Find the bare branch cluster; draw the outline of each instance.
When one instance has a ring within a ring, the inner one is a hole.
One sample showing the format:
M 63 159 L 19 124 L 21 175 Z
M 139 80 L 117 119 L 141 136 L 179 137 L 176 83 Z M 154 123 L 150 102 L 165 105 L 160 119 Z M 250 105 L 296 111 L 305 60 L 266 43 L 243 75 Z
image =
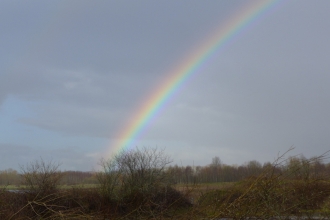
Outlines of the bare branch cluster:
M 99 181 L 102 195 L 111 201 L 115 201 L 123 209 L 136 210 L 133 212 L 146 212 L 150 213 L 154 210 L 163 210 L 171 205 L 184 199 L 182 195 L 172 187 L 173 183 L 170 175 L 166 170 L 166 166 L 171 162 L 168 156 L 164 154 L 164 150 L 159 150 L 156 148 L 143 148 L 141 149 L 137 148 L 135 149 L 121 152 L 108 160 L 101 160 L 102 171 L 98 173 L 97 177 Z
M 26 186 L 28 191 L 32 193 L 37 193 L 45 195 L 45 194 L 54 193 L 57 189 L 61 179 L 63 176 L 59 168 L 61 164 L 50 161 L 51 162 L 45 162 L 41 157 L 40 160 L 37 160 L 25 166 L 21 166 L 22 178 L 22 184 Z

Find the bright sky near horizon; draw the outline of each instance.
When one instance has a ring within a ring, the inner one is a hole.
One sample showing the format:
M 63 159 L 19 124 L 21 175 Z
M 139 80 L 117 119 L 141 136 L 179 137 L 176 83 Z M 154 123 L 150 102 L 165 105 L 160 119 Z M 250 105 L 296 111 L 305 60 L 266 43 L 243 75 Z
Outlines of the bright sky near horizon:
M 107 1 L 68 0 L 48 1 L 37 0 L 30 2 L 5 0 L 0 3 L 0 170 L 9 168 L 18 169 L 22 165 L 39 158 L 61 162 L 61 168 L 68 170 L 93 170 L 101 157 L 106 157 L 120 130 L 134 114 L 171 70 L 181 62 L 235 14 L 247 5 L 246 0 L 219 1 L 215 0 L 203 1 L 194 0 L 168 1 L 141 0 Z M 261 162 L 273 161 L 279 152 L 284 152 L 291 147 L 295 147 L 293 154 L 303 153 L 307 157 L 319 155 L 330 149 L 330 64 L 328 56 L 330 49 L 329 39 L 330 33 L 330 1 L 293 0 L 284 2 L 257 20 L 232 42 L 217 54 L 172 97 L 163 109 L 148 125 L 132 146 L 165 148 L 165 152 L 174 160 L 173 164 L 207 165 L 213 157 L 218 155 L 225 164 L 240 164 L 255 159 Z

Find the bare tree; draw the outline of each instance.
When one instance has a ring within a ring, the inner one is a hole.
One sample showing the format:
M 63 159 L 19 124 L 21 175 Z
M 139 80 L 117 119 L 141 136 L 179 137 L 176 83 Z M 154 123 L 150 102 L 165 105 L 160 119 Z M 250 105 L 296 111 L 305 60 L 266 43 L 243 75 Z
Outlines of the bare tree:
M 108 199 L 116 199 L 118 194 L 118 190 L 116 191 L 115 192 L 115 188 L 119 186 L 121 178 L 122 173 L 122 169 L 119 165 L 118 160 L 120 156 L 116 155 L 107 160 L 101 158 L 100 165 L 103 169 L 100 173 L 99 171 L 96 176 L 98 181 L 100 184 L 100 190 L 102 195 Z
M 119 165 L 124 177 L 122 182 L 124 190 L 128 190 L 128 192 L 137 190 L 148 191 L 152 188 L 161 185 L 165 185 L 169 182 L 168 180 L 168 176 L 165 172 L 165 167 L 171 162 L 168 156 L 165 155 L 163 150 L 159 150 L 156 148 L 151 149 L 147 148 L 143 148 L 141 149 L 137 148 L 134 150 L 123 152 L 117 157 Z
M 51 193 L 57 190 L 58 186 L 63 175 L 59 169 L 60 164 L 52 161 L 46 163 L 41 157 L 40 159 L 30 163 L 25 166 L 20 166 L 22 175 L 22 184 L 26 186 L 29 191 L 43 195 Z
M 212 160 L 211 166 L 217 167 L 221 167 L 221 163 L 222 164 L 220 159 L 217 155 L 216 157 L 213 157 Z
M 97 176 L 100 183 L 100 188 L 105 198 L 119 202 L 120 206 L 126 209 L 132 209 L 138 212 L 143 212 L 147 210 L 162 209 L 174 201 L 182 199 L 181 194 L 172 188 L 171 187 L 173 182 L 169 173 L 165 170 L 167 165 L 171 162 L 168 156 L 164 155 L 164 150 L 159 150 L 156 148 L 137 148 L 131 150 L 123 151 L 107 160 L 101 160 L 101 165 L 103 169 Z

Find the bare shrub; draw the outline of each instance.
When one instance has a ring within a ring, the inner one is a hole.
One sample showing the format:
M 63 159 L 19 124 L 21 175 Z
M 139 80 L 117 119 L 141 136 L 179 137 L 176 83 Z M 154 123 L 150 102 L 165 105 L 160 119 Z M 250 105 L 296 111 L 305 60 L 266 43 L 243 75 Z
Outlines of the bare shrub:
M 144 148 L 135 150 L 128 151 L 120 153 L 117 157 L 121 172 L 123 176 L 122 183 L 122 193 L 130 194 L 132 192 L 137 190 L 143 193 L 147 193 L 160 186 L 169 184 L 169 180 L 168 176 L 165 172 L 166 165 L 170 163 L 169 157 L 165 155 L 163 150 L 157 150 L 157 148 L 152 149 Z
M 171 162 L 168 156 L 164 154 L 163 150 L 144 148 L 141 149 L 137 148 L 133 150 L 123 151 L 107 160 L 101 160 L 102 171 L 98 173 L 97 177 L 99 181 L 101 192 L 104 197 L 116 202 L 118 205 L 118 211 L 122 213 L 126 213 L 142 215 L 148 215 L 157 211 L 162 211 L 168 208 L 175 203 L 185 205 L 190 203 L 184 199 L 181 193 L 172 188 L 173 182 L 170 175 L 165 171 L 167 165 Z
M 30 163 L 25 166 L 20 166 L 22 175 L 22 184 L 26 187 L 28 191 L 32 193 L 36 193 L 44 195 L 53 193 L 57 191 L 61 179 L 63 175 L 59 169 L 60 163 L 55 163 L 51 161 L 46 163 L 41 157 L 40 159 Z
M 19 192 L 13 194 L 13 197 L 17 197 L 21 199 L 20 200 L 21 207 L 13 216 L 17 217 L 21 215 L 26 216 L 30 216 L 34 218 L 47 218 L 57 212 L 56 210 L 65 208 L 61 206 L 63 195 L 58 189 L 62 175 L 61 171 L 59 171 L 60 163 L 49 162 L 45 162 L 41 157 L 40 159 L 30 163 L 25 166 L 20 166 L 21 170 L 22 180 L 22 185 L 26 188 L 22 188 Z M 12 203 L 14 208 L 17 204 Z

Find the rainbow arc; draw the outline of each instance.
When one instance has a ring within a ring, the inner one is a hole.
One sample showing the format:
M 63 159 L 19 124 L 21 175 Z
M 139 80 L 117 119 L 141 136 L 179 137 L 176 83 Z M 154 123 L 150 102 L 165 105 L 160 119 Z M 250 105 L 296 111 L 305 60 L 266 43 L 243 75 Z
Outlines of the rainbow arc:
M 157 86 L 157 90 L 151 92 L 152 95 L 146 98 L 139 108 L 129 121 L 119 132 L 117 136 L 119 140 L 115 145 L 109 147 L 109 152 L 106 154 L 114 154 L 126 148 L 132 147 L 133 142 L 139 138 L 148 125 L 159 113 L 166 105 L 171 98 L 175 95 L 185 82 L 195 74 L 199 73 L 204 64 L 214 55 L 220 51 L 236 37 L 240 35 L 243 31 L 247 29 L 256 21 L 263 17 L 272 9 L 282 1 L 279 0 L 260 0 L 256 1 L 249 1 L 248 4 L 232 16 L 226 23 L 221 25 L 218 29 L 197 48 L 194 53 L 187 57 L 181 62 L 171 71 L 166 75 L 168 76 L 161 84 Z

